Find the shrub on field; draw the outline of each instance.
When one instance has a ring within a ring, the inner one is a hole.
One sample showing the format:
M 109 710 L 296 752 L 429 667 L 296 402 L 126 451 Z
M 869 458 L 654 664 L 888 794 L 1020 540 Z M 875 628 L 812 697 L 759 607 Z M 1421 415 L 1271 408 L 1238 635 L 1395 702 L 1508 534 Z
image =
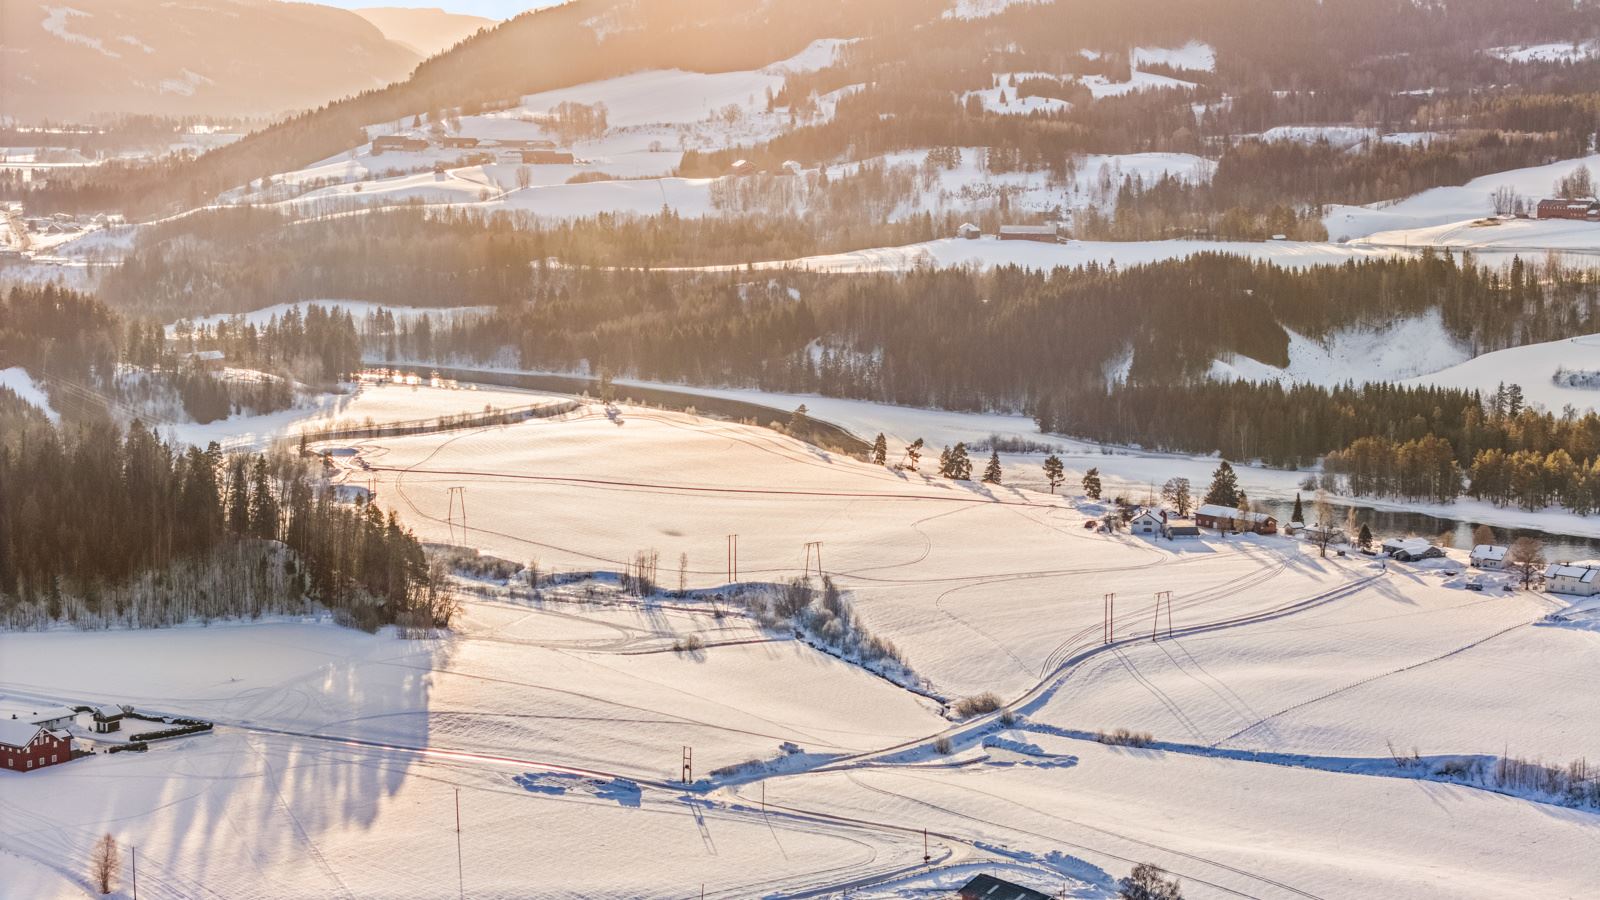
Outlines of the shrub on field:
M 1096 738 L 1099 743 L 1115 746 L 1124 746 L 1141 748 L 1150 746 L 1153 742 L 1153 736 L 1147 732 L 1135 732 L 1125 728 L 1117 728 L 1109 732 L 1103 731 L 1097 733 Z
M 995 711 L 1001 708 L 1002 703 L 999 697 L 993 692 L 985 692 L 980 694 L 963 698 L 955 703 L 953 709 L 958 718 L 965 719 Z

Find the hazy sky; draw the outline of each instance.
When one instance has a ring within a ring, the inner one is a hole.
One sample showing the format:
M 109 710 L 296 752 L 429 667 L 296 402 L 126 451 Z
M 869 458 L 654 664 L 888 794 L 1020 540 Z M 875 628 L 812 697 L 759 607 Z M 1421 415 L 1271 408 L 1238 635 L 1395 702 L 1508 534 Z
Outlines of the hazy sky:
M 320 0 L 326 5 L 344 8 L 388 7 L 441 8 L 451 12 L 470 14 L 493 19 L 505 19 L 532 8 L 555 5 L 564 0 Z

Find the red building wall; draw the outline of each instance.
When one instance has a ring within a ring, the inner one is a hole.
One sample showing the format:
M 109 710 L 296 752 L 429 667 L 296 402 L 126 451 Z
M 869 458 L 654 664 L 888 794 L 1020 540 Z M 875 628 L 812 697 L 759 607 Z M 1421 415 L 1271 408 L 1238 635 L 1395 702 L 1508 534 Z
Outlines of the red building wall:
M 0 768 L 9 771 L 26 772 L 46 766 L 70 761 L 72 755 L 70 740 L 62 740 L 55 737 L 47 731 L 41 731 L 27 747 L 20 749 L 5 745 L 0 745 Z

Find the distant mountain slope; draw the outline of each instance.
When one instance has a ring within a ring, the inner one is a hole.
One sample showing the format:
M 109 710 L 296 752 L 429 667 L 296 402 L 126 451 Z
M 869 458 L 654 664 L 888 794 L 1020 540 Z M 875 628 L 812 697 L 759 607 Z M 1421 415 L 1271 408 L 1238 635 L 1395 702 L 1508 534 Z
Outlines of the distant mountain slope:
M 423 57 L 429 57 L 449 49 L 461 40 L 482 28 L 493 28 L 498 22 L 477 16 L 447 12 L 442 9 L 434 8 L 374 7 L 351 10 L 357 15 L 376 26 L 386 37 Z
M 405 79 L 420 55 L 387 39 L 377 26 L 350 12 L 318 5 L 258 0 L 35 0 L 8 0 L 0 5 L 0 33 L 4 58 L 0 70 L 0 112 L 26 123 L 42 120 L 80 121 L 100 114 L 180 114 L 268 115 L 318 106 L 341 97 Z

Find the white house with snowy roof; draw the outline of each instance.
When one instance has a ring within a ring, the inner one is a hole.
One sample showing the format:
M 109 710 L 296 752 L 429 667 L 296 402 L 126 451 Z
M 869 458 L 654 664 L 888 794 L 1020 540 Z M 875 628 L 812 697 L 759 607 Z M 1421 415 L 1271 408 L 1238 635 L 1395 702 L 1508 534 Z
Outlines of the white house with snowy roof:
M 1600 563 L 1556 563 L 1548 566 L 1544 573 L 1547 591 L 1577 596 L 1592 596 L 1600 591 Z
M 1476 545 L 1472 550 L 1470 556 L 1471 565 L 1478 568 L 1494 570 L 1500 570 L 1505 568 L 1508 555 L 1508 547 L 1500 545 Z

